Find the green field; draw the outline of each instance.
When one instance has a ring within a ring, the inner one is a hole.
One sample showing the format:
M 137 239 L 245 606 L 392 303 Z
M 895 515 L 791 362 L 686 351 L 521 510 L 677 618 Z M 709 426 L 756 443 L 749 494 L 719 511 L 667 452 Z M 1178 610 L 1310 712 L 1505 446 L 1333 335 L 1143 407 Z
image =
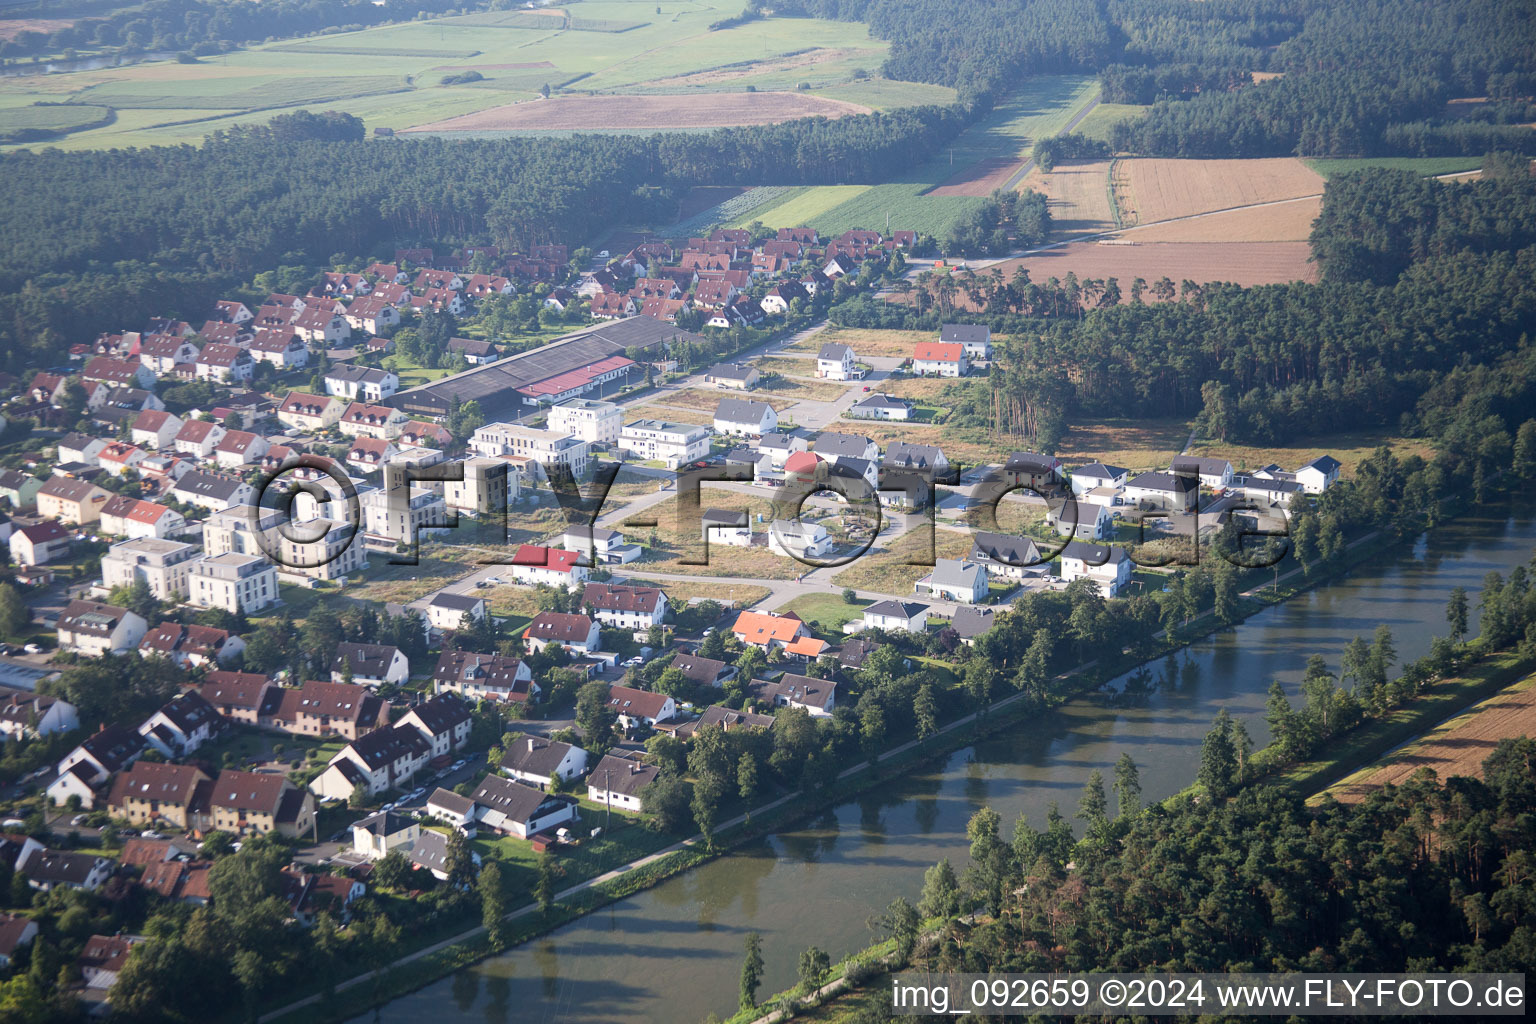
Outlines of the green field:
M 1101 103 L 1082 120 L 1075 130 L 1076 133 L 1108 143 L 1112 142 L 1111 136 L 1114 126 L 1119 122 L 1125 120 L 1134 120 L 1144 116 L 1149 107 L 1141 105 Z
M 400 23 L 366 30 L 284 40 L 182 64 L 171 61 L 0 80 L 0 111 L 13 130 L 41 113 L 17 114 L 38 102 L 100 105 L 118 111 L 112 123 L 48 141 L 69 149 L 195 143 L 210 132 L 245 123 L 262 123 L 284 109 L 339 107 L 363 119 L 368 129 L 411 127 L 533 96 L 543 84 L 578 92 L 669 93 L 794 89 L 806 82 L 814 93 L 878 108 L 953 101 L 953 89 L 874 78 L 889 48 L 859 24 L 800 18 L 766 18 L 714 33 L 707 26 L 734 11 L 712 4 L 657 5 L 653 0 L 590 0 L 563 12 L 502 11 Z M 441 78 L 473 69 L 485 77 L 480 81 L 443 87 Z M 97 111 L 77 125 L 103 119 L 106 112 Z M 75 110 L 54 117 L 80 117 Z
M 876 185 L 833 185 L 808 188 L 779 204 L 736 217 L 736 227 L 759 220 L 771 228 L 810 225 L 823 234 L 835 234 L 854 228 L 884 230 L 888 222 L 891 229 L 905 229 L 942 236 L 956 220 L 985 201 L 981 197 L 925 195 L 928 190 L 984 160 L 1000 158 L 1024 160 L 1036 140 L 1060 132 L 1072 118 L 1097 93 L 1097 80 L 1082 76 L 1049 76 L 1036 79 L 958 137 L 953 145 L 895 183 Z
M 63 106 L 0 106 L 0 137 L 15 131 L 34 130 L 65 131 L 99 121 L 111 112 L 108 106 L 83 104 Z
M 1463 157 L 1427 157 L 1423 158 L 1399 157 L 1319 159 L 1306 159 L 1306 163 L 1326 178 L 1334 175 L 1362 169 L 1380 167 L 1407 170 L 1426 177 L 1477 170 L 1482 166 L 1482 158 L 1478 156 Z

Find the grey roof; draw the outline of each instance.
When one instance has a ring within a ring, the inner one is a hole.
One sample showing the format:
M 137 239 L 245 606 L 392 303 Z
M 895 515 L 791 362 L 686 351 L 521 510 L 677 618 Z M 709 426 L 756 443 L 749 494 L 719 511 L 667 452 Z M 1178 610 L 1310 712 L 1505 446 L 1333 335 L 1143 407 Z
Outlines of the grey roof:
M 381 811 L 352 823 L 353 829 L 363 829 L 376 836 L 385 837 L 404 831 L 416 824 L 415 820 L 394 811 Z
M 724 510 L 711 508 L 704 511 L 702 518 L 705 528 L 716 526 L 739 528 L 750 526 L 746 512 L 737 510 Z
M 790 673 L 784 673 L 776 682 L 754 681 L 748 689 L 753 698 L 774 703 L 783 700 L 812 707 L 826 708 L 835 696 L 836 682 Z
M 881 393 L 873 393 L 858 401 L 852 408 L 856 409 L 863 408 L 900 408 L 910 411 L 913 403 L 902 398 Z
M 36 853 L 29 857 L 25 863 L 25 873 L 31 880 L 48 884 L 65 884 L 82 885 L 99 864 L 111 862 L 95 855 L 47 849 Z
M 1072 475 L 1106 479 L 1115 479 L 1127 474 L 1128 470 L 1118 467 L 1111 466 L 1101 463 L 1092 463 L 1072 471 Z
M 825 457 L 847 457 L 862 458 L 872 440 L 864 436 L 834 432 L 824 432 L 816 436 L 813 447 L 816 453 Z
M 762 435 L 757 446 L 759 450 L 769 449 L 780 450 L 790 450 L 793 446 L 793 442 L 800 439 L 791 434 L 782 432 L 770 432 Z
M 727 730 L 739 728 L 771 728 L 776 720 L 772 716 L 736 710 L 718 705 L 710 705 L 705 709 L 700 718 L 687 729 L 686 734 L 691 735 L 704 728 L 719 727 Z
M 972 549 L 967 556 L 968 560 L 984 562 L 991 561 L 1010 566 L 1021 567 L 1035 564 L 1041 561 L 1039 550 L 1031 538 L 988 532 L 979 532 L 974 535 Z
M 861 667 L 869 655 L 882 646 L 879 642 L 855 638 L 851 638 L 844 643 L 838 653 L 839 664 L 843 667 L 857 669 Z
M 1126 551 L 1120 547 L 1095 545 L 1079 541 L 1071 541 L 1061 550 L 1061 557 L 1079 559 L 1091 566 L 1109 564 L 1117 564 L 1129 560 Z
M 1129 481 L 1127 486 L 1158 490 L 1173 493 L 1188 493 L 1198 489 L 1198 482 L 1194 477 L 1166 473 L 1151 472 L 1141 474 Z
M 541 777 L 552 777 L 560 764 L 573 748 L 573 745 L 536 736 L 524 736 L 508 747 L 500 763 L 502 768 Z
M 995 609 L 983 606 L 963 605 L 957 607 L 950 625 L 962 639 L 972 639 L 985 633 L 992 628 L 996 615 Z
M 399 649 L 391 645 L 342 642 L 337 644 L 335 657 L 331 667 L 332 671 L 341 672 L 349 664 L 354 674 L 368 678 L 382 677 Z
M 644 788 L 658 776 L 660 770 L 655 766 L 612 754 L 606 754 L 588 776 L 588 784 L 600 790 L 628 796 L 638 796 Z
M 1220 475 L 1231 469 L 1229 460 L 1205 457 L 1180 456 L 1173 459 L 1170 466 L 1171 471 L 1175 473 L 1186 472 L 1191 472 L 1203 475 Z
M 772 407 L 766 403 L 737 398 L 721 398 L 715 413 L 715 418 L 725 420 L 732 423 L 759 424 L 764 414 L 772 412 Z
M 727 666 L 726 662 L 680 652 L 672 662 L 670 667 L 677 668 L 688 680 L 701 685 L 713 685 Z
M 199 470 L 195 470 L 184 475 L 176 484 L 173 490 L 230 501 L 244 486 L 243 482 L 237 479 L 223 477 Z
M 836 343 L 825 343 L 818 353 L 818 360 L 829 360 L 841 362 L 845 357 L 854 354 L 848 346 Z
M 843 456 L 834 464 L 830 472 L 836 475 L 845 476 L 851 475 L 867 479 L 875 463 L 863 458 Z
M 985 576 L 985 568 L 981 564 L 964 560 L 941 558 L 936 561 L 931 577 L 931 582 L 940 586 L 972 588 L 978 575 Z
M 1004 466 L 1005 470 L 1012 471 L 1027 470 L 1038 471 L 1053 471 L 1057 469 L 1058 460 L 1051 456 L 1038 453 L 1023 451 L 1017 451 L 1010 454 Z
M 939 447 L 931 445 L 902 442 L 895 442 L 888 447 L 883 460 L 887 466 L 915 469 L 933 469 L 940 461 L 948 463 Z
M 425 829 L 417 838 L 409 854 L 410 861 L 419 867 L 446 872 L 447 852 L 447 837 L 442 833 Z
M 426 804 L 430 807 L 441 807 L 454 813 L 467 816 L 474 806 L 474 802 L 469 798 L 442 787 L 438 787 L 428 798 Z
M 959 324 L 945 324 L 941 325 L 940 340 L 945 343 L 981 343 L 990 341 L 990 328 L 985 325 Z
M 492 775 L 486 777 L 475 791 L 471 798 L 476 804 L 501 813 L 513 821 L 526 822 L 535 815 L 539 808 L 548 800 L 557 799 L 534 787 L 503 777 Z
M 403 758 L 419 756 L 430 749 L 429 743 L 418 730 L 409 726 L 398 726 L 391 728 L 376 729 L 351 742 L 350 747 L 370 770 L 377 770 Z
M 1292 479 L 1278 478 L 1267 479 L 1261 478 L 1252 478 L 1244 487 L 1269 492 L 1298 493 L 1304 490 L 1303 486 Z
M 864 608 L 864 615 L 877 615 L 909 619 L 928 610 L 928 606 L 914 602 L 906 602 L 891 600 L 886 600 Z
M 401 409 L 449 409 L 453 398 L 478 401 L 489 420 L 518 410 L 522 403 L 515 389 L 591 364 L 613 355 L 622 355 L 629 347 L 650 348 L 677 339 L 701 344 L 707 339 L 651 317 L 633 317 L 595 324 L 532 350 L 397 393 L 386 403 Z
M 1314 468 L 1325 473 L 1332 472 L 1340 468 L 1342 464 L 1340 461 L 1329 455 L 1324 455 L 1318 457 L 1301 467 L 1301 469 Z
M 709 370 L 706 376 L 717 377 L 735 380 L 746 380 L 752 373 L 756 371 L 754 367 L 744 363 L 727 363 L 714 364 Z
M 388 375 L 384 370 L 347 363 L 335 363 L 325 373 L 325 378 L 349 382 L 382 384 L 386 379 Z
M 470 611 L 478 604 L 482 603 L 482 599 L 474 596 L 441 592 L 433 597 L 430 604 L 438 607 L 462 611 Z

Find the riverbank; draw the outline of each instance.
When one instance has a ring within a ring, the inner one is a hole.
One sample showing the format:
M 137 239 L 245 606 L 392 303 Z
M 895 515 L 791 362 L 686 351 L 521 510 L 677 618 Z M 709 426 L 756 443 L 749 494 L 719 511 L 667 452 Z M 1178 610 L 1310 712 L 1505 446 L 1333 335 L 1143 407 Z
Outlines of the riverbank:
M 751 830 L 734 827 L 717 836 L 715 853 L 704 851 L 697 836 L 684 855 L 662 860 L 618 883 L 601 883 L 589 894 L 560 893 L 561 905 L 548 916 L 530 915 L 528 907 L 516 911 L 512 938 L 522 943 L 572 923 L 576 918 L 713 860 L 730 851 L 747 848 L 746 860 L 733 856 L 730 874 L 756 861 L 764 835 L 776 846 L 788 841 L 786 827 L 817 817 L 817 824 L 793 836 L 814 835 L 836 817 L 881 804 L 884 794 L 907 788 L 921 766 L 984 741 L 996 749 L 998 733 L 1005 746 L 1031 734 L 1047 745 L 1073 722 L 1102 716 L 1103 703 L 1075 701 L 1051 713 L 1015 693 L 982 712 L 965 714 L 945 725 L 943 732 L 922 742 L 911 741 L 885 753 L 874 767 L 860 762 L 845 769 L 831 785 L 813 794 L 796 794 L 791 805 L 770 816 L 755 810 Z M 479 928 L 467 930 L 461 949 L 417 955 L 398 969 L 352 981 L 327 1006 L 287 1007 L 262 1019 L 309 1022 L 334 1020 L 400 996 L 495 952 L 485 945 Z M 1281 575 L 1278 589 L 1269 581 L 1249 591 L 1242 608 L 1244 616 L 1256 614 L 1337 578 L 1395 545 L 1398 537 L 1369 533 L 1357 539 L 1341 561 L 1308 579 L 1298 569 Z M 1154 662 L 1204 636 L 1225 632 L 1208 613 L 1140 658 L 1127 655 L 1081 667 L 1067 678 L 1076 679 L 1071 695 L 1080 696 L 1123 671 Z M 541 943 L 516 959 L 542 962 L 551 946 Z M 842 931 L 860 930 L 868 910 L 859 910 Z M 1198 713 L 1202 731 L 1213 712 L 1204 702 Z M 706 884 L 721 873 L 711 869 L 689 887 Z M 627 904 L 626 915 L 653 903 Z M 602 928 L 583 927 L 576 934 L 600 933 Z M 831 948 L 852 948 L 834 939 Z M 1027 717 L 1030 727 L 1014 728 Z

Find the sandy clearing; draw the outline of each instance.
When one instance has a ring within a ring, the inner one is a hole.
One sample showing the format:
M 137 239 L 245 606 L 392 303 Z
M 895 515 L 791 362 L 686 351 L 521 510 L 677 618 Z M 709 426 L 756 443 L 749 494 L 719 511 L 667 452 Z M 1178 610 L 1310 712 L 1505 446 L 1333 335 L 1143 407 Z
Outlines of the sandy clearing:
M 1249 208 L 1215 213 L 1190 219 L 1135 228 L 1125 233 L 1123 237 L 1140 243 L 1159 242 L 1274 242 L 1307 241 L 1312 223 L 1320 213 L 1321 197 L 1311 197 Z
M 1481 776 L 1481 763 L 1494 749 L 1500 739 L 1530 735 L 1536 731 L 1536 688 L 1529 679 L 1516 685 L 1523 688 L 1508 690 L 1474 708 L 1469 712 L 1438 727 L 1422 739 L 1388 757 L 1374 769 L 1359 773 L 1331 790 L 1332 795 L 1342 803 L 1356 803 L 1386 784 L 1401 785 L 1421 768 L 1431 768 L 1442 780 L 1454 775 Z
M 1110 160 L 1096 161 L 1064 161 L 1047 173 L 1036 167 L 1021 181 L 1020 188 L 1034 190 L 1046 196 L 1052 220 L 1052 229 L 1055 234 L 1072 235 L 1113 230 L 1114 224 L 1108 194 Z
M 1117 168 L 1117 197 L 1125 225 L 1148 223 L 1282 199 L 1321 194 L 1325 185 L 1323 177 L 1296 157 L 1237 160 L 1198 160 L 1150 158 L 1121 160 Z
M 564 96 L 505 105 L 408 128 L 404 131 L 458 131 L 583 129 L 592 130 L 711 127 L 774 123 L 810 116 L 840 117 L 871 112 L 869 107 L 797 93 L 761 93 L 619 96 Z

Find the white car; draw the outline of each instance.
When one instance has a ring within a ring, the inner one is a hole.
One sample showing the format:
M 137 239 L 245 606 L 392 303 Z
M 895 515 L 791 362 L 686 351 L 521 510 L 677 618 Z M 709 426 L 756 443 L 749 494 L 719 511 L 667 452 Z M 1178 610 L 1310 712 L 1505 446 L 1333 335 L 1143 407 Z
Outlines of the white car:
M 461 759 L 453 763 L 449 771 L 455 771 L 464 767 L 467 762 Z
M 43 648 L 39 645 L 34 643 L 29 643 L 23 646 L 24 652 L 28 654 L 39 654 L 43 652 Z
M 71 825 L 77 827 L 85 823 L 87 815 L 83 814 L 78 814 L 71 819 Z
M 140 833 L 141 838 L 153 840 L 161 840 L 167 837 L 163 834 L 154 830 L 146 830 Z

